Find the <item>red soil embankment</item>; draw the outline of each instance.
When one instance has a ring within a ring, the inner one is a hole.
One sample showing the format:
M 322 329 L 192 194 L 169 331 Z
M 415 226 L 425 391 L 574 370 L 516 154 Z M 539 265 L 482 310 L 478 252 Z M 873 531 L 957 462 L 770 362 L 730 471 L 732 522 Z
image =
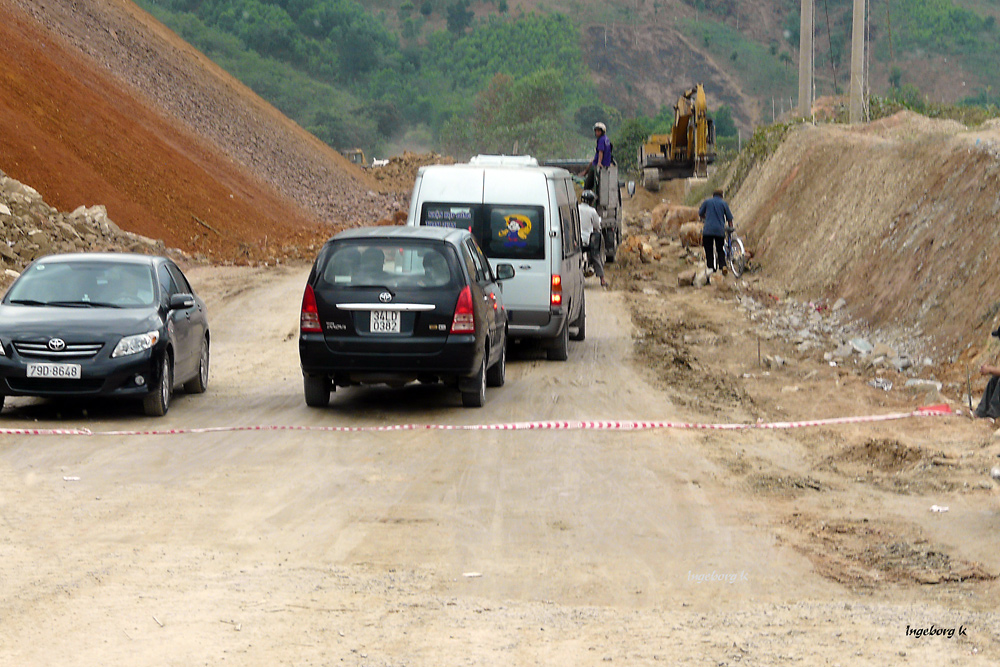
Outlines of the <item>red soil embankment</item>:
M 166 244 L 221 259 L 259 259 L 293 253 L 330 234 L 311 215 L 221 155 L 213 147 L 143 103 L 125 86 L 94 66 L 93 62 L 52 39 L 18 10 L 7 5 L 0 28 L 0 168 L 10 176 L 39 190 L 50 204 L 66 211 L 82 205 L 105 204 L 110 217 L 124 229 L 163 240 Z

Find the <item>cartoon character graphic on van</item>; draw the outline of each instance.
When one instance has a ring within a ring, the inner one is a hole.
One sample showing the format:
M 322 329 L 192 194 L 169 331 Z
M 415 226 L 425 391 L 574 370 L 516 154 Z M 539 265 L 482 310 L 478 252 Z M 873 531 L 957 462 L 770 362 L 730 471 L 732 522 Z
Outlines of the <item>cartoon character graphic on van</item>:
M 531 232 L 532 226 L 530 219 L 524 215 L 518 214 L 512 214 L 504 217 L 507 229 L 499 231 L 498 236 L 504 239 L 504 246 L 522 248 L 527 246 L 527 239 Z

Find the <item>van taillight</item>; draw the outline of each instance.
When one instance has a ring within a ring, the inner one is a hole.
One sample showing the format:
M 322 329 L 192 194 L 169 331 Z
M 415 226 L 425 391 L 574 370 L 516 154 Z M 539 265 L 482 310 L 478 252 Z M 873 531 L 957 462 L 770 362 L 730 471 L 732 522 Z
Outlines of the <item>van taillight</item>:
M 303 296 L 300 321 L 300 331 L 303 333 L 322 333 L 322 328 L 320 322 L 314 291 L 311 285 L 307 285 Z
M 475 333 L 475 318 L 470 287 L 466 285 L 461 292 L 458 298 L 451 327 L 450 333 L 454 334 L 469 333 Z
M 550 304 L 553 306 L 558 306 L 562 305 L 562 285 L 561 276 L 557 275 L 552 275 L 551 280 Z

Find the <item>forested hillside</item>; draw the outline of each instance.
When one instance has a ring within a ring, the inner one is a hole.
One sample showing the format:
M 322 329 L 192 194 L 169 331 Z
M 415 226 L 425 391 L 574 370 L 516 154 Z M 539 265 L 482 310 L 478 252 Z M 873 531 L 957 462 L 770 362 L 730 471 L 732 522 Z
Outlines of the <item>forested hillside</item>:
M 318 137 L 340 150 L 357 147 L 385 154 L 409 147 L 442 149 L 459 155 L 479 151 L 528 151 L 543 155 L 581 154 L 591 140 L 590 125 L 597 119 L 607 120 L 615 131 L 628 118 L 645 118 L 642 129 L 669 122 L 669 107 L 684 88 L 703 80 L 716 109 L 745 130 L 795 106 L 800 0 L 401 0 L 135 0 L 139 4 Z M 866 29 L 870 40 L 870 90 L 916 103 L 923 101 L 993 103 L 1000 86 L 1000 33 L 995 22 L 1000 6 L 996 0 L 872 0 Z M 851 0 L 816 0 L 815 41 L 816 95 L 842 94 L 849 80 Z
M 493 15 L 470 25 L 434 31 L 418 44 L 404 44 L 382 19 L 351 0 L 138 0 L 139 4 L 306 128 L 336 148 L 387 149 L 388 142 L 425 147 L 441 146 L 458 153 L 483 149 L 512 151 L 516 140 L 521 150 L 561 154 L 585 139 L 572 128 L 576 112 L 596 98 L 585 69 L 576 25 L 561 14 Z M 503 99 L 508 108 L 491 119 L 485 116 L 484 98 L 478 93 Z M 545 96 L 546 119 L 540 123 L 533 109 L 537 95 Z

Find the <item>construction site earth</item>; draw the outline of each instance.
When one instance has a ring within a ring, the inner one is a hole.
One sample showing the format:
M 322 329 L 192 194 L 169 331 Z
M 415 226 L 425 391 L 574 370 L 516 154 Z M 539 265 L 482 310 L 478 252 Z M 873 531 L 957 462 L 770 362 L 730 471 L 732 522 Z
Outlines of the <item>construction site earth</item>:
M 0 245 L 6 284 L 33 258 L 50 251 L 112 249 L 171 254 L 183 267 L 212 314 L 212 376 L 206 396 L 179 395 L 164 419 L 143 419 L 131 405 L 7 398 L 0 429 L 86 429 L 91 435 L 0 434 L 0 664 L 457 665 L 461 664 L 990 665 L 1000 662 L 1000 490 L 989 474 L 1000 462 L 998 425 L 968 416 L 986 381 L 976 370 L 1000 352 L 990 334 L 1000 323 L 1000 234 L 1000 125 L 969 128 L 907 114 L 860 126 L 799 125 L 729 193 L 738 231 L 753 254 L 750 272 L 698 280 L 703 254 L 682 231 L 692 214 L 683 204 L 694 184 L 677 181 L 624 200 L 626 241 L 608 272 L 611 290 L 587 283 L 588 336 L 559 364 L 528 344 L 512 347 L 506 386 L 490 390 L 485 409 L 464 411 L 448 389 L 421 385 L 338 390 L 324 411 L 304 406 L 297 356 L 298 303 L 315 246 L 341 226 L 399 223 L 417 166 L 449 159 L 426 154 L 397 157 L 379 171 L 361 171 L 303 133 L 127 3 L 91 0 L 73 8 L 0 0 L 10 20 L 0 25 L 5 62 L 25 63 L 1 73 L 0 220 L 8 243 Z M 789 429 L 447 430 L 427 427 L 549 421 L 654 420 L 683 424 L 750 425 L 909 413 L 942 404 L 951 414 Z M 259 425 L 370 430 L 231 430 Z M 157 101 L 162 81 L 177 82 L 168 103 Z M 82 120 L 59 112 L 89 99 Z M 143 43 L 142 63 L 121 43 Z M 415 431 L 373 430 L 405 423 Z M 212 113 L 189 113 L 194 99 Z M 95 154 L 116 157 L 94 169 Z

